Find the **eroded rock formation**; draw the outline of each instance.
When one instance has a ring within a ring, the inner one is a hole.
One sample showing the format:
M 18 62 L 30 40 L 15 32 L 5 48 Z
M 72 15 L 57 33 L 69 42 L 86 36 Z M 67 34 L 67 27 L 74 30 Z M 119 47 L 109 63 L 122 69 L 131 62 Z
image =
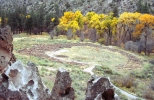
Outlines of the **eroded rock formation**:
M 35 64 L 34 63 L 30 63 L 30 62 L 25 66 L 21 63 L 23 62 L 18 61 L 16 62 L 11 66 L 9 68 L 6 72 L 5 74 L 8 76 L 9 80 L 9 84 L 8 89 L 13 90 L 11 91 L 16 91 L 20 90 L 20 94 L 25 93 L 29 99 L 30 100 L 48 100 L 50 97 L 50 91 L 46 88 L 42 82 L 41 78 L 38 72 L 38 70 Z
M 23 64 L 19 61 L 15 62 L 11 67 L 10 65 L 7 71 L 5 73 L 1 74 L 0 85 L 0 100 L 50 100 L 50 92 L 44 85 L 41 80 L 40 76 L 38 72 L 38 70 L 34 63 L 28 63 L 27 66 L 23 66 Z
M 52 88 L 51 96 L 51 100 L 74 100 L 75 99 L 75 95 L 74 90 L 71 86 L 72 80 L 70 77 L 69 72 L 63 69 L 59 69 L 58 74 L 57 72 L 56 78 L 53 89 Z
M 114 96 L 116 95 L 114 92 L 113 86 L 111 85 L 109 79 L 104 77 L 100 77 L 98 78 L 92 78 L 92 79 L 88 81 L 86 93 L 86 100 L 118 100 L 118 98 Z
M 15 62 L 16 59 L 15 58 L 14 54 L 12 53 L 13 49 L 13 46 L 12 41 L 13 41 L 11 29 L 9 26 L 7 26 L 5 27 L 0 29 L 0 73 L 1 73 L 8 68 L 5 67 L 7 67 L 9 63 L 14 62 Z
M 50 91 L 46 88 L 42 82 L 40 75 L 39 75 L 37 67 L 32 63 L 28 63 L 27 66 L 24 66 L 21 61 L 16 61 L 14 54 L 12 53 L 13 49 L 13 46 L 12 41 L 13 41 L 11 29 L 9 26 L 7 26 L 5 27 L 0 29 L 0 100 L 50 100 Z

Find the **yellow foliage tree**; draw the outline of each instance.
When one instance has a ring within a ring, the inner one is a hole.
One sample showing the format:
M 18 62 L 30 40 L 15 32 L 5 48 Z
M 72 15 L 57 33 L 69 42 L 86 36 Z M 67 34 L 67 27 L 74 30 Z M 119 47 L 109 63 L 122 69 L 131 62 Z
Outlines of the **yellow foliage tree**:
M 149 28 L 150 31 L 150 27 L 152 30 L 154 27 L 154 23 L 153 25 L 154 21 L 154 16 L 149 14 L 144 14 L 140 16 L 138 20 L 139 20 L 139 22 L 136 26 L 135 30 L 133 34 L 134 37 L 138 37 L 144 32 L 146 35 L 146 37 L 152 33 L 146 32 Z
M 116 29 L 117 31 L 117 27 L 118 19 L 112 15 L 114 14 L 112 13 L 108 13 L 110 14 L 106 15 L 103 21 L 101 21 L 100 26 L 101 26 L 101 30 L 105 32 L 107 35 L 107 42 L 106 40 L 107 45 L 111 45 L 113 34 L 114 36 L 117 32 Z
M 133 37 L 137 37 L 142 36 L 141 40 L 142 39 L 143 39 L 142 43 L 143 41 L 143 45 L 144 47 L 143 48 L 146 56 L 148 52 L 147 48 L 149 48 L 147 43 L 149 39 L 154 39 L 152 38 L 153 34 L 152 36 L 154 26 L 153 22 L 154 24 L 154 16 L 149 14 L 144 14 L 140 16 L 138 20 L 139 20 L 139 22 L 136 26 L 136 27 L 135 31 L 133 35 L 135 36 Z
M 116 17 L 113 17 L 113 13 L 109 13 L 108 15 L 102 14 L 98 14 L 94 12 L 88 12 L 86 15 L 89 22 L 88 25 L 91 29 L 92 28 L 96 29 L 98 34 L 100 35 L 101 39 L 104 38 L 105 40 L 104 36 L 105 32 L 107 34 L 107 38 L 106 43 L 108 45 L 110 45 L 112 40 L 112 36 L 116 33 L 116 27 L 118 20 Z
M 79 30 L 83 28 L 83 16 L 81 12 L 82 11 L 76 11 L 75 13 L 71 11 L 67 12 L 65 12 L 63 16 L 59 19 L 60 21 L 59 26 L 58 24 L 58 28 L 65 30 L 71 29 L 73 31 L 74 35 L 78 29 Z
M 132 40 L 133 33 L 135 29 L 135 25 L 136 26 L 138 22 L 138 18 L 142 15 L 140 13 L 134 12 L 136 13 L 125 12 L 121 14 L 118 20 L 118 30 L 117 28 L 119 35 L 124 35 L 122 36 L 123 42 L 125 42 L 131 40 Z M 127 37 L 128 36 L 130 37 Z

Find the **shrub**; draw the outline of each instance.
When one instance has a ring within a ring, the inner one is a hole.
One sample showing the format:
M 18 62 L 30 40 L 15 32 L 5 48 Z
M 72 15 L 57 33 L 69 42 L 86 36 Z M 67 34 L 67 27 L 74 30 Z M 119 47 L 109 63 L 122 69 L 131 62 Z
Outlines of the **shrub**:
M 154 78 L 151 82 L 150 87 L 154 92 Z
M 145 100 L 154 100 L 154 94 L 153 96 L 154 92 L 152 89 L 148 88 L 143 92 L 143 97 L 147 99 Z
M 104 44 L 105 40 L 104 38 L 101 38 L 97 41 L 101 44 Z
M 129 88 L 136 87 L 136 83 L 133 82 L 135 82 L 135 78 L 134 77 L 130 75 L 126 75 L 126 76 L 119 77 L 115 77 L 113 81 L 115 82 L 113 83 L 117 85 L 117 86 Z

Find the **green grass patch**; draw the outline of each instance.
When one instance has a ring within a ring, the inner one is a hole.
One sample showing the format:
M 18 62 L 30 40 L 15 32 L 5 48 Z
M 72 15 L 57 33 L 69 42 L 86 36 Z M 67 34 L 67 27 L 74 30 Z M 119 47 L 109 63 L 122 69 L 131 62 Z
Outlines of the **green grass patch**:
M 71 48 L 66 48 L 64 49 L 70 51 L 68 52 L 64 52 L 60 54 L 63 55 L 70 57 L 67 59 L 72 60 L 74 60 L 84 62 L 86 62 L 92 65 L 102 65 L 110 67 L 114 67 L 120 64 L 125 64 L 127 61 L 128 60 L 127 57 L 124 56 L 117 52 L 113 52 L 108 50 L 94 47 L 86 46 L 74 46 Z
M 106 49 L 96 48 L 97 47 L 81 46 L 74 46 L 71 48 L 63 48 L 65 49 L 69 51 L 70 52 L 63 52 L 58 55 L 62 56 L 66 56 L 68 60 L 88 63 L 90 65 L 96 65 L 96 66 L 93 70 L 93 71 L 96 75 L 101 76 L 111 77 L 111 81 L 116 85 L 125 90 L 138 95 L 138 96 L 142 96 L 145 89 L 144 87 L 148 84 L 154 75 L 154 68 L 147 60 L 152 59 L 152 57 L 143 56 L 128 51 L 122 50 L 122 51 L 129 53 L 138 58 L 142 60 L 143 62 L 142 66 L 143 68 L 139 70 L 134 69 L 129 71 L 129 72 L 125 70 L 117 70 L 116 66 L 123 65 L 127 65 L 128 57 L 125 56 L 118 52 L 114 52 Z M 87 83 L 90 78 L 90 74 L 82 71 L 86 68 L 90 66 L 86 66 L 72 65 L 65 63 L 61 63 L 54 61 L 50 61 L 50 60 L 46 58 L 42 59 L 43 58 L 39 57 L 28 55 L 24 55 L 17 52 L 20 50 L 29 48 L 34 47 L 40 44 L 46 44 L 44 45 L 52 44 L 79 43 L 79 38 L 76 38 L 76 40 L 67 40 L 67 37 L 65 36 L 54 37 L 54 39 L 50 39 L 50 37 L 47 33 L 43 33 L 43 35 L 28 35 L 24 33 L 25 34 L 21 34 L 15 35 L 13 37 L 14 52 L 15 56 L 25 64 L 29 61 L 33 62 L 38 66 L 39 72 L 45 85 L 50 89 L 52 89 L 56 75 L 57 71 L 59 68 L 63 68 L 69 71 L 72 79 L 72 85 L 75 90 L 76 100 L 83 100 L 85 97 L 85 93 L 87 85 Z M 122 99 L 123 100 L 127 99 L 126 98 L 126 97 L 120 94 Z M 133 79 L 130 78 L 129 74 L 133 76 Z M 117 47 L 112 47 L 120 50 L 121 50 L 121 49 Z M 135 65 L 133 62 L 130 64 Z M 90 40 L 86 40 L 87 43 Z M 96 45 L 99 43 L 95 43 Z M 116 79 L 118 80 L 113 80 Z

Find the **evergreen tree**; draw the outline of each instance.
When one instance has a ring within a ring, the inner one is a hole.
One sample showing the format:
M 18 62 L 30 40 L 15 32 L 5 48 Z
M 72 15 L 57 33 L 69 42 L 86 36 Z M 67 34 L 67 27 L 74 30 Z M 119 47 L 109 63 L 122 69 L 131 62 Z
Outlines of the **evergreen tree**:
M 30 14 L 29 13 L 26 17 L 25 30 L 26 28 L 27 34 L 30 34 L 31 36 L 33 25 L 33 20 Z
M 113 15 L 114 17 L 118 17 L 119 16 L 118 7 L 114 7 L 113 11 Z
M 150 9 L 147 3 L 147 1 L 143 6 L 143 13 L 151 13 L 149 11 Z
M 143 1 L 141 0 L 139 0 L 137 4 L 137 10 L 135 11 L 142 13 L 150 13 L 150 8 L 147 2 L 143 3 Z
M 42 5 L 39 10 L 38 17 L 38 23 L 39 21 L 38 27 L 40 30 L 40 34 L 42 34 L 44 23 L 45 17 L 44 19 L 45 14 L 44 13 L 45 11 Z
M 142 6 L 143 8 L 142 1 L 143 0 L 139 0 L 137 3 L 137 12 L 142 12 Z

